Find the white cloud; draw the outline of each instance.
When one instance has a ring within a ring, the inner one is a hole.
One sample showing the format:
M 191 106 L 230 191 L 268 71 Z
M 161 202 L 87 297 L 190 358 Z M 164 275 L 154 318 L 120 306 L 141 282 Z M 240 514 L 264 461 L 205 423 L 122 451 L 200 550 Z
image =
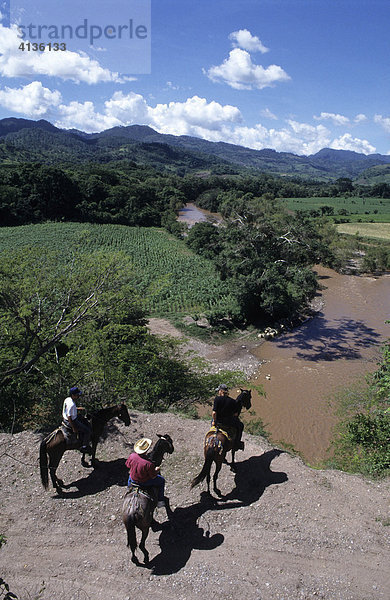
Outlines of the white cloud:
M 322 113 L 318 116 L 314 116 L 315 121 L 316 120 L 330 120 L 332 121 L 334 125 L 338 125 L 343 126 L 348 125 L 350 122 L 349 118 L 339 114 L 324 112 L 320 112 Z
M 111 99 L 105 102 L 105 113 L 111 118 L 117 119 L 119 123 L 123 123 L 127 125 L 134 124 L 147 124 L 150 120 L 149 112 L 150 108 L 142 95 L 131 92 L 129 94 L 125 94 L 121 91 L 116 91 L 113 95 Z
M 374 122 L 379 124 L 386 130 L 384 131 L 390 132 L 390 117 L 384 117 L 381 115 L 375 115 L 374 118 Z
M 88 101 L 81 103 L 76 101 L 72 101 L 67 105 L 62 104 L 58 108 L 58 117 L 55 123 L 57 127 L 68 129 L 75 128 L 85 132 L 90 132 L 102 131 L 118 125 L 122 125 L 121 121 L 113 116 L 96 112 L 93 102 Z
M 363 122 L 367 120 L 367 116 L 361 113 L 355 116 L 354 121 L 355 123 L 359 123 Z
M 191 135 L 208 138 L 209 133 L 212 137 L 214 133 L 220 131 L 224 124 L 241 122 L 242 118 L 239 109 L 230 105 L 222 105 L 214 101 L 209 102 L 204 98 L 196 96 L 189 98 L 184 102 L 171 102 L 167 104 L 158 104 L 154 107 L 149 106 L 143 96 L 132 92 L 125 94 L 121 91 L 116 91 L 110 100 L 106 101 L 103 113 L 96 112 L 92 102 L 72 102 L 68 105 L 59 105 L 56 126 L 66 128 L 78 128 L 88 132 L 94 132 L 120 125 L 142 124 L 151 126 L 161 133 L 170 133 L 176 135 Z
M 84 53 L 80 53 L 69 51 L 56 52 L 50 51 L 39 52 L 18 50 L 22 41 L 27 42 L 19 37 L 17 27 L 6 28 L 0 25 L 0 74 L 6 77 L 28 77 L 40 75 L 58 77 L 65 80 L 71 80 L 75 82 L 84 82 L 90 84 L 94 84 L 102 82 L 112 82 L 123 83 L 124 79 L 117 73 L 101 67 L 99 63 Z
M 52 91 L 42 86 L 41 82 L 36 81 L 18 89 L 6 87 L 4 90 L 0 90 L 0 105 L 14 112 L 22 113 L 29 117 L 41 117 L 48 114 L 53 107 L 58 107 L 61 101 L 61 96 L 60 92 L 56 90 Z
M 194 96 L 183 102 L 171 102 L 168 104 L 157 104 L 155 108 L 149 108 L 149 114 L 152 125 L 156 126 L 160 132 L 169 133 L 176 131 L 178 135 L 190 134 L 191 135 L 202 135 L 202 132 L 219 130 L 223 124 L 228 122 L 233 123 L 242 121 L 242 117 L 238 108 L 230 105 L 222 105 L 215 101 L 209 102 L 204 98 Z
M 357 138 L 353 138 L 350 133 L 345 133 L 344 135 L 336 139 L 331 143 L 330 148 L 334 149 L 343 150 L 348 150 L 360 153 L 366 154 L 371 154 L 376 152 L 376 148 L 366 140 L 364 140 Z
M 247 29 L 244 29 L 233 32 L 229 35 L 229 39 L 233 41 L 233 45 L 248 51 L 249 52 L 254 52 L 259 51 L 264 54 L 270 50 L 262 44 L 261 40 L 257 36 L 253 36 Z
M 267 68 L 253 63 L 248 52 L 239 48 L 236 48 L 229 52 L 229 58 L 225 59 L 221 65 L 211 67 L 208 71 L 204 71 L 213 82 L 223 82 L 236 89 L 252 89 L 254 88 L 261 89 L 272 86 L 277 82 L 286 81 L 290 79 L 289 75 L 279 66 L 275 65 L 271 65 Z
M 260 111 L 260 115 L 266 118 L 277 120 L 278 118 L 275 114 L 270 111 L 269 108 L 266 108 Z

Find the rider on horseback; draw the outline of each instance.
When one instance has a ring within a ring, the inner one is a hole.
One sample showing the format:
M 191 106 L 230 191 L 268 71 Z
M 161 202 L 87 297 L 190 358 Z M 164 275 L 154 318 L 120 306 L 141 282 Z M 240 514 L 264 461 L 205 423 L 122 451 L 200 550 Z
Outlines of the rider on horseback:
M 91 454 L 92 453 L 92 449 L 89 444 L 91 436 L 91 428 L 86 419 L 81 420 L 81 419 L 78 415 L 78 410 L 86 410 L 82 407 L 76 407 L 76 401 L 82 393 L 78 387 L 75 386 L 70 388 L 69 395 L 65 400 L 63 404 L 63 412 L 62 414 L 64 426 L 73 431 L 74 433 L 79 435 L 81 445 L 80 452 Z
M 239 420 L 238 416 L 240 412 L 240 408 L 235 400 L 228 395 L 228 388 L 226 384 L 220 384 L 216 390 L 217 394 L 214 400 L 212 415 L 212 426 L 218 427 L 219 426 L 231 427 L 235 429 L 236 433 L 235 446 L 236 449 L 244 449 L 244 444 L 241 440 L 244 427 L 243 423 Z
M 129 457 L 126 462 L 126 465 L 129 470 L 128 486 L 130 487 L 133 483 L 142 487 L 156 487 L 158 490 L 158 497 L 157 508 L 165 507 L 164 495 L 165 489 L 165 480 L 159 472 L 161 467 L 156 467 L 152 462 L 148 460 L 143 456 L 149 449 L 153 441 L 147 438 L 142 438 L 134 444 L 134 451 Z

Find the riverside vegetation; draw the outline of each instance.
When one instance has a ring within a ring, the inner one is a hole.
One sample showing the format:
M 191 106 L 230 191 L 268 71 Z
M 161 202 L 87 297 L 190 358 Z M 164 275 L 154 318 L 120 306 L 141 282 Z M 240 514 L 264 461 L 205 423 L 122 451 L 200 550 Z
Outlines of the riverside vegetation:
M 111 156 L 100 154 L 101 165 L 74 151 L 79 142 L 67 146 L 66 164 L 58 146 L 49 160 L 43 150 L 41 162 L 26 162 L 31 155 L 23 145 L 1 146 L 11 159 L 0 165 L 0 245 L 0 314 L 3 342 L 0 349 L 1 424 L 4 429 L 47 427 L 57 420 L 64 394 L 70 381 L 83 385 L 86 403 L 91 409 L 104 402 L 132 398 L 131 405 L 149 411 L 175 409 L 190 410 L 194 403 L 207 399 L 218 378 L 207 373 L 207 366 L 184 355 L 176 341 L 151 337 L 146 326 L 148 316 L 203 315 L 214 329 L 293 320 L 306 308 L 318 288 L 312 265 L 319 262 L 338 268 L 361 247 L 370 258 L 371 269 L 388 268 L 390 251 L 373 241 L 339 236 L 333 222 L 350 214 L 358 196 L 372 199 L 364 211 L 384 219 L 389 207 L 390 187 L 387 183 L 359 184 L 343 177 L 331 182 L 288 180 L 268 174 L 225 168 L 202 155 L 202 160 L 211 170 L 199 174 L 199 156 L 183 168 L 184 154 L 153 146 L 154 156 L 162 151 L 164 158 L 158 165 L 147 163 L 149 148 L 144 148 L 138 164 L 125 153 L 120 159 L 120 144 L 113 144 Z M 384 431 L 389 417 L 381 402 L 382 417 L 372 416 L 372 405 L 358 408 L 359 420 L 342 434 L 361 453 L 367 452 L 367 432 Z M 176 211 L 190 200 L 204 208 L 222 213 L 223 221 L 218 229 L 208 222 L 195 225 L 183 240 L 184 226 L 176 221 Z M 300 204 L 303 198 L 323 198 L 323 204 L 291 206 L 293 195 Z M 242 381 L 240 373 L 219 373 L 229 383 Z M 367 470 L 376 474 L 389 468 L 385 452 L 380 466 Z M 30 142 L 35 139 L 32 130 L 28 130 Z

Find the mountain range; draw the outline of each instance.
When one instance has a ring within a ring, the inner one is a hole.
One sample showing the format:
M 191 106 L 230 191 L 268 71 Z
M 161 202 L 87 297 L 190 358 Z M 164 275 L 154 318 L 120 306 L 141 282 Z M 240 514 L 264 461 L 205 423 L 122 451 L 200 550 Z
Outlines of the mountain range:
M 256 171 L 281 176 L 327 181 L 345 177 L 368 183 L 388 178 L 390 171 L 390 156 L 377 154 L 366 155 L 350 151 L 325 148 L 310 156 L 300 156 L 286 152 L 280 152 L 270 149 L 256 150 L 223 142 L 212 142 L 195 137 L 161 134 L 147 126 L 139 125 L 116 127 L 92 134 L 77 130 L 65 130 L 56 127 L 46 120 L 31 120 L 11 117 L 0 120 L 0 163 L 7 164 L 24 161 L 42 162 L 48 164 L 94 161 L 103 163 L 125 159 L 182 174 L 189 172 L 210 171 L 217 174 Z

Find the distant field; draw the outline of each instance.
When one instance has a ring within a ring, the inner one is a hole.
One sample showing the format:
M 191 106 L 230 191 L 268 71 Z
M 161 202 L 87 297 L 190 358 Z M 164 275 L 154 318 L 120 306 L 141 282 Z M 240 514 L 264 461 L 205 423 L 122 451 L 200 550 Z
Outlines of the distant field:
M 332 197 L 313 197 L 311 198 L 291 198 L 281 199 L 288 209 L 293 211 L 300 210 L 308 210 L 312 209 L 321 210 L 321 206 L 328 206 L 334 208 L 334 216 L 340 218 L 346 218 L 352 221 L 359 219 L 363 221 L 372 220 L 375 222 L 390 222 L 390 199 L 352 197 L 348 198 Z M 342 214 L 346 211 L 346 215 Z
M 0 228 L 0 251 L 6 248 L 14 248 L 26 246 L 42 246 L 65 252 L 70 247 L 78 245 L 87 252 L 92 252 L 97 249 L 104 250 L 123 251 L 131 257 L 134 267 L 136 288 L 145 301 L 149 314 L 163 316 L 179 313 L 198 313 L 212 307 L 229 295 L 224 290 L 219 277 L 212 263 L 192 253 L 183 242 L 172 236 L 164 230 L 156 228 L 140 228 L 117 225 L 100 225 L 73 223 L 46 223 L 26 226 Z
M 357 234 L 364 237 L 376 238 L 377 239 L 390 240 L 390 223 L 345 223 L 337 225 L 337 229 L 339 233 L 353 235 Z

